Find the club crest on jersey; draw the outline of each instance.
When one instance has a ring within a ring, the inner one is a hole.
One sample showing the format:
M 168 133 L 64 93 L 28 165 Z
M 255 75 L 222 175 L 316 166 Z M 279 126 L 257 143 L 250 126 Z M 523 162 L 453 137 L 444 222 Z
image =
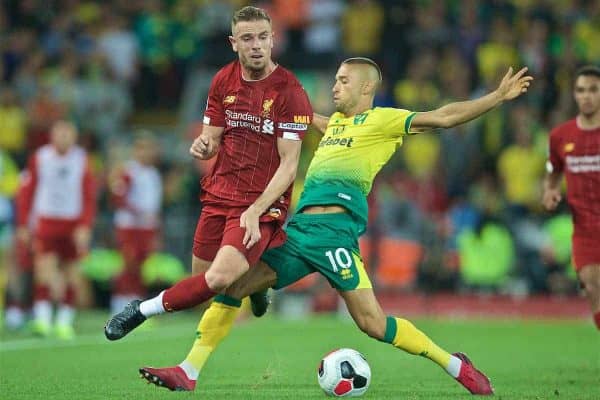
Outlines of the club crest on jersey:
M 575 147 L 575 144 L 571 142 L 572 143 L 569 143 L 565 144 L 564 148 L 564 152 L 568 153 L 573 151 Z
M 354 118 L 354 125 L 362 125 L 365 121 L 368 115 L 367 113 L 360 113 L 362 114 L 357 114 Z
M 236 98 L 236 96 L 234 95 L 228 95 L 230 96 L 226 96 L 223 101 L 223 104 L 233 104 L 235 102 Z
M 262 113 L 263 117 L 268 117 L 272 107 L 274 100 L 272 99 L 267 99 L 263 101 L 262 110 L 263 108 Z

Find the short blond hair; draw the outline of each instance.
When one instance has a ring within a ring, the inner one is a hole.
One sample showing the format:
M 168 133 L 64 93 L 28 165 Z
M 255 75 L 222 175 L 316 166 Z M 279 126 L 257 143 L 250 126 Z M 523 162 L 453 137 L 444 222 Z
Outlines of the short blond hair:
M 240 9 L 233 14 L 231 25 L 232 31 L 235 26 L 238 22 L 245 21 L 255 21 L 266 20 L 271 25 L 271 19 L 265 10 L 257 7 L 247 6 Z

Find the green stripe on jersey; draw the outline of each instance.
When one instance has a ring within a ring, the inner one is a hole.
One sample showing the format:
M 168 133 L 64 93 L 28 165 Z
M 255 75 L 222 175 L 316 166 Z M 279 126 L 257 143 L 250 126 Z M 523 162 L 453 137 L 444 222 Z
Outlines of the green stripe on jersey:
M 313 205 L 341 205 L 347 208 L 359 218 L 366 225 L 368 209 L 366 199 L 372 187 L 373 181 L 380 170 L 402 143 L 403 137 L 409 132 L 411 123 L 415 113 L 406 110 L 376 107 L 354 116 L 347 117 L 338 112 L 331 116 L 325 133 L 315 153 L 307 172 L 304 191 L 301 196 L 298 209 Z

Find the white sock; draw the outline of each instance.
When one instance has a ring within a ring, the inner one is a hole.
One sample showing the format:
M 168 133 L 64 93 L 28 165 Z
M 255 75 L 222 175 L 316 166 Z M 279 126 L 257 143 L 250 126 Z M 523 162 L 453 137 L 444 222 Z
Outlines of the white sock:
M 147 318 L 151 317 L 156 315 L 165 313 L 166 311 L 163 306 L 162 297 L 163 299 L 164 290 L 160 294 L 155 297 L 142 302 L 140 305 L 140 312 Z
M 453 355 L 451 355 L 450 361 L 448 366 L 446 370 L 452 377 L 457 378 L 459 375 L 462 364 L 462 361 L 457 357 Z
M 199 370 L 198 370 L 188 362 L 185 360 L 179 364 L 179 366 L 185 373 L 188 379 L 196 381 L 198 377 L 200 372 Z
M 42 322 L 48 325 L 52 324 L 51 323 L 52 315 L 53 308 L 52 310 L 52 305 L 49 301 L 45 300 L 39 300 L 34 303 L 33 308 L 33 316 L 35 320 Z
M 25 314 L 21 308 L 14 306 L 10 306 L 6 309 L 4 319 L 5 324 L 8 329 L 17 329 L 23 326 L 25 322 Z
M 75 309 L 69 305 L 61 304 L 58 309 L 55 321 L 56 325 L 72 325 L 75 317 Z

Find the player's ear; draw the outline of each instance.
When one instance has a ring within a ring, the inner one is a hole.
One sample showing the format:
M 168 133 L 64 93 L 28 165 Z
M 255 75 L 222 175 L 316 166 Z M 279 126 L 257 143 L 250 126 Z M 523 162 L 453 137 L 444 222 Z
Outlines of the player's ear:
M 228 38 L 234 52 L 237 52 L 237 46 L 236 39 L 232 36 L 228 36 Z
M 365 80 L 363 83 L 362 90 L 362 94 L 366 95 L 373 94 L 375 93 L 376 89 L 376 83 L 370 80 Z

